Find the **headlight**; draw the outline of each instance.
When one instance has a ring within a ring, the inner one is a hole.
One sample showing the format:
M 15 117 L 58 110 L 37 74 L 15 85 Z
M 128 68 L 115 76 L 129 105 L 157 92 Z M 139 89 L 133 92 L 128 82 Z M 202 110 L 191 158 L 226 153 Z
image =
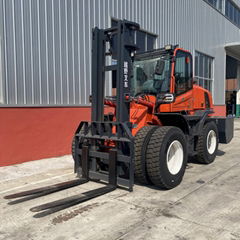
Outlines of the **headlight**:
M 172 103 L 174 100 L 174 95 L 172 94 L 165 94 L 163 100 L 164 102 L 168 103 Z
M 175 97 L 174 94 L 168 93 L 164 94 L 158 94 L 157 99 L 158 103 L 171 103 L 175 101 Z
M 166 45 L 165 47 L 165 51 L 166 49 L 167 51 L 173 49 L 173 46 L 171 45 Z

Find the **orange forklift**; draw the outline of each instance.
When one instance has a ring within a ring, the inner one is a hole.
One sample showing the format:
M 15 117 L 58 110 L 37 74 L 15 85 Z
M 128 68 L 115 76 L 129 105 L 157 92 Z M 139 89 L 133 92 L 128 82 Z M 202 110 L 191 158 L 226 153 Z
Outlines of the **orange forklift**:
M 168 45 L 162 48 L 136 54 L 138 47 L 134 42 L 134 36 L 140 28 L 139 24 L 125 20 L 120 20 L 115 27 L 104 29 L 94 28 L 92 34 L 92 94 L 90 98 L 92 105 L 92 114 L 90 122 L 81 122 L 75 133 L 72 144 L 72 152 L 77 179 L 45 187 L 6 196 L 7 199 L 20 198 L 27 199 L 41 196 L 92 181 L 106 185 L 77 195 L 56 201 L 44 204 L 31 208 L 33 212 L 45 211 L 50 212 L 72 206 L 112 191 L 119 187 L 133 191 L 134 181 L 142 184 L 153 185 L 165 189 L 171 189 L 180 184 L 184 175 L 189 156 L 193 157 L 199 162 L 205 164 L 212 163 L 216 156 L 219 143 L 229 143 L 233 137 L 233 118 L 213 117 L 213 106 L 212 97 L 210 92 L 194 84 L 193 77 L 193 66 L 191 53 L 177 46 Z M 105 96 L 105 76 L 108 71 L 113 72 L 116 79 L 116 96 Z M 106 65 L 106 58 L 115 55 L 116 64 Z

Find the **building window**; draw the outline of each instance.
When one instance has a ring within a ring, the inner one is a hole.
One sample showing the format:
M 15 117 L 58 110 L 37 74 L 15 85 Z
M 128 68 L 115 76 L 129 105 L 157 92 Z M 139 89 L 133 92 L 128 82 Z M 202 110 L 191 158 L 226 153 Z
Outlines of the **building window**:
M 151 50 L 154 49 L 157 37 L 156 35 L 148 34 L 147 35 L 147 50 Z
M 223 14 L 233 23 L 240 28 L 240 8 L 232 1 L 234 0 L 203 0 L 205 1 L 211 5 L 213 7 L 219 11 Z
M 136 43 L 139 48 L 138 52 L 139 51 L 145 51 L 146 47 L 146 37 L 145 33 L 141 31 L 137 31 L 136 34 Z
M 195 53 L 195 78 L 197 82 L 198 85 L 201 86 L 210 91 L 212 91 L 213 79 L 213 58 L 197 51 Z
M 139 49 L 136 51 L 138 52 L 142 52 L 154 49 L 157 37 L 157 35 L 152 33 L 150 33 L 144 30 L 141 29 L 135 32 L 135 37 L 134 42 L 138 47 Z M 112 63 L 116 64 L 116 57 L 117 59 L 116 51 L 117 45 L 116 36 L 114 36 L 112 42 Z M 116 88 L 116 71 L 112 71 L 112 88 Z M 113 27 L 117 26 L 118 22 L 118 19 L 112 18 L 111 21 L 111 26 Z
M 136 43 L 140 49 L 136 51 L 138 52 L 142 52 L 151 50 L 155 48 L 156 38 L 157 40 L 157 35 L 150 33 L 149 33 L 145 31 L 140 29 L 140 30 L 136 32 Z
M 235 3 L 230 0 L 226 0 L 225 5 L 225 15 L 235 24 L 239 27 L 240 27 L 240 10 Z
M 152 33 L 150 33 L 142 29 L 138 30 L 140 31 L 136 31 L 135 40 L 135 45 L 136 43 L 139 48 L 137 51 L 138 52 L 142 52 L 154 49 L 155 48 L 156 38 L 157 40 L 157 35 Z M 117 26 L 118 19 L 112 18 L 111 25 L 113 26 Z M 114 43 L 114 40 L 113 41 Z
M 207 2 L 211 4 L 213 7 L 222 12 L 223 10 L 223 0 L 207 0 Z

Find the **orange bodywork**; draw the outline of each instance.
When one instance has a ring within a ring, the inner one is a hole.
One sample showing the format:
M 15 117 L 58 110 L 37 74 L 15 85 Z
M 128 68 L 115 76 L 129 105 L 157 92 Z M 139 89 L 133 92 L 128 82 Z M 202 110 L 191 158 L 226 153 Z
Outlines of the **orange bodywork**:
M 208 95 L 210 103 L 210 108 L 213 108 L 212 98 L 210 92 L 197 85 L 194 84 L 192 90 L 189 91 L 177 97 L 174 103 L 160 105 L 159 110 L 157 110 L 161 113 L 184 112 L 187 114 L 192 115 L 198 110 L 203 110 L 207 108 L 205 100 L 205 92 Z M 160 120 L 158 118 L 154 113 L 154 107 L 156 103 L 156 97 L 151 95 L 147 97 L 147 101 L 153 104 L 153 107 L 148 107 L 136 102 L 131 102 L 130 109 L 130 122 L 133 123 L 133 127 L 132 134 L 134 135 L 143 127 L 149 125 L 162 125 Z
M 211 93 L 207 90 L 195 84 L 194 83 L 192 89 L 178 96 L 176 96 L 174 103 L 168 104 L 164 104 L 160 106 L 159 112 L 186 112 L 187 114 L 192 115 L 198 110 L 203 110 L 207 108 L 205 98 L 205 93 L 206 93 L 209 99 L 209 106 L 212 110 L 213 108 L 213 103 Z M 175 70 L 175 62 L 172 63 L 170 90 L 170 92 L 174 94 L 175 92 L 175 78 L 174 74 Z M 174 51 L 174 57 L 178 53 L 176 52 L 180 50 L 187 53 L 191 54 L 190 52 L 185 50 L 181 48 L 176 48 Z M 188 63 L 190 63 L 190 61 L 188 58 Z
M 143 100 L 150 103 L 149 105 L 149 106 L 144 105 L 141 103 L 140 103 L 133 101 L 130 104 L 130 122 L 134 123 L 133 124 L 133 128 L 132 133 L 134 136 L 138 131 L 140 129 L 145 126 L 150 125 L 161 125 L 161 123 L 157 116 L 155 115 L 154 114 L 154 108 L 156 101 L 156 97 L 151 95 L 149 95 Z M 152 106 L 150 106 L 151 103 Z
M 176 97 L 175 102 L 170 104 L 162 104 L 159 109 L 159 112 L 185 112 L 190 115 L 192 115 L 198 110 L 203 110 L 207 108 L 205 98 L 205 93 L 206 93 L 209 99 L 210 110 L 211 109 L 213 109 L 213 103 L 211 93 L 207 90 L 195 84 L 194 84 L 192 89 L 187 92 Z
M 130 102 L 130 117 L 129 121 L 133 124 L 132 134 L 135 136 L 138 131 L 143 127 L 149 125 L 162 125 L 161 122 L 155 113 L 156 110 L 158 113 L 181 113 L 189 115 L 194 115 L 196 111 L 201 110 L 209 109 L 213 109 L 213 103 L 211 93 L 207 90 L 193 83 L 193 78 L 192 81 L 192 88 L 184 93 L 176 96 L 173 103 L 166 103 L 162 104 L 156 109 L 155 108 L 157 101 L 157 97 L 154 95 L 145 95 L 141 97 L 132 98 Z M 175 63 L 173 60 L 171 69 L 170 88 L 170 93 L 175 94 L 175 78 L 174 74 L 175 70 Z M 114 103 L 105 100 L 105 105 L 115 107 Z M 180 48 L 176 48 L 174 51 L 174 56 L 176 56 L 177 51 L 180 50 L 189 53 L 189 52 Z M 185 61 L 190 64 L 190 57 Z M 209 99 L 207 104 L 206 97 Z

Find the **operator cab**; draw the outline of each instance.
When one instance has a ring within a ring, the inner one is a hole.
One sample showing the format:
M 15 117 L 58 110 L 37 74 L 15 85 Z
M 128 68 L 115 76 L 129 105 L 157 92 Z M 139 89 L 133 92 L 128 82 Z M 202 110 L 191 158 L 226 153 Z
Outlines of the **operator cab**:
M 175 46 L 170 45 L 163 48 L 159 49 L 137 54 L 135 55 L 133 65 L 133 73 L 131 89 L 131 96 L 146 95 L 155 95 L 163 99 L 166 95 L 168 100 L 166 103 L 173 102 L 176 97 L 181 94 L 185 93 L 193 88 L 192 58 L 190 53 Z M 172 97 L 169 98 L 170 94 Z

